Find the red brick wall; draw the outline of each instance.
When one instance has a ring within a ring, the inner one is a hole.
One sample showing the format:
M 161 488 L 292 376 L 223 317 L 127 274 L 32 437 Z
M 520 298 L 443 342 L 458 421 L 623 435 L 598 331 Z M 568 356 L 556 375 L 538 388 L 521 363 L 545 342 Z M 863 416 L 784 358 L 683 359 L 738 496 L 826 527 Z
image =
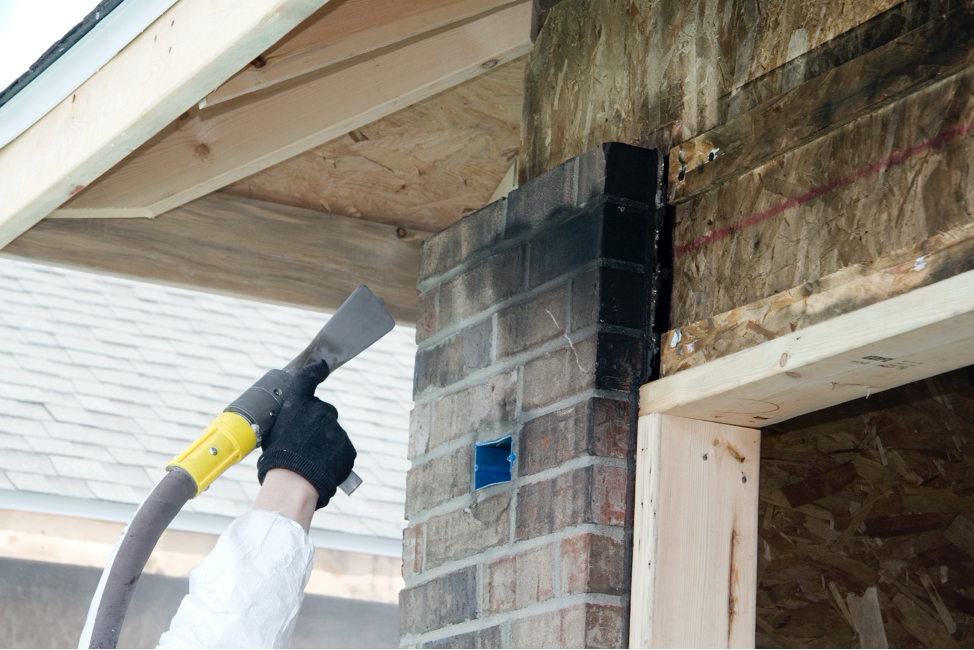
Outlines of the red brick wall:
M 419 282 L 418 339 L 406 511 L 410 524 L 404 535 L 404 589 L 400 609 L 401 644 L 422 647 L 623 647 L 627 642 L 636 390 L 648 378 L 655 338 L 653 316 L 659 271 L 655 248 L 663 216 L 657 212 L 660 176 L 656 153 L 622 145 L 603 145 L 544 174 L 500 201 L 463 219 L 424 243 Z M 473 443 L 512 434 L 516 459 L 511 482 L 473 490 Z

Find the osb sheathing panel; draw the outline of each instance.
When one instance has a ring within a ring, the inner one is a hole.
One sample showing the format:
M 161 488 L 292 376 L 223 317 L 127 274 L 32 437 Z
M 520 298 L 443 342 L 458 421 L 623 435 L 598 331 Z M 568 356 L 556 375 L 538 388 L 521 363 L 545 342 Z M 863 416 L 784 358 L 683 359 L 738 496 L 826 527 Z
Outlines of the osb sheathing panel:
M 890 647 L 971 647 L 974 643 L 974 440 L 974 368 L 967 368 L 796 419 L 764 430 L 761 445 L 757 612 L 757 647 L 878 647 L 883 634 Z M 869 616 L 860 599 L 874 587 L 879 613 Z M 871 622 L 873 632 L 861 646 L 856 629 L 869 631 Z
M 549 11 L 529 62 L 525 88 L 522 179 L 531 178 L 603 141 L 618 141 L 667 150 L 674 144 L 705 131 L 726 119 L 726 108 L 733 103 L 722 100 L 747 84 L 892 7 L 901 0 L 767 0 L 763 2 L 730 0 L 597 0 L 564 0 Z
M 490 72 L 224 188 L 232 194 L 374 221 L 412 230 L 435 232 L 485 205 L 517 155 L 525 62 L 521 59 L 499 67 Z
M 676 208 L 674 236 L 674 278 L 671 323 L 678 326 L 719 314 L 819 278 L 853 264 L 868 263 L 885 252 L 914 245 L 942 231 L 966 224 L 974 219 L 974 188 L 970 183 L 974 152 L 974 71 L 970 70 L 928 87 L 773 160 Z

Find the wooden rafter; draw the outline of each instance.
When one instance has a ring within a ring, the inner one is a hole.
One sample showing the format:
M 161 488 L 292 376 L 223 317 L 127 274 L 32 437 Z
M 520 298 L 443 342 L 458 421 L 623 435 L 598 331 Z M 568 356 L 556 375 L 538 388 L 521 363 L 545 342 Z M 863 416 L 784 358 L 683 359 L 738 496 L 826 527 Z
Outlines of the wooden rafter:
M 530 2 L 523 1 L 363 57 L 352 59 L 300 79 L 205 110 L 191 109 L 59 211 L 60 216 L 155 216 L 222 187 L 475 76 L 488 69 L 522 55 L 529 50 Z
M 482 14 L 517 4 L 519 0 L 377 0 L 333 0 L 313 15 L 285 38 L 263 53 L 249 65 L 206 96 L 202 103 L 208 107 L 248 94 L 368 53 Z
M 28 130 L 0 150 L 0 246 L 4 246 L 124 158 L 223 81 L 294 28 L 324 4 L 322 0 L 252 0 L 243 2 L 227 0 L 180 0 L 113 59 Z

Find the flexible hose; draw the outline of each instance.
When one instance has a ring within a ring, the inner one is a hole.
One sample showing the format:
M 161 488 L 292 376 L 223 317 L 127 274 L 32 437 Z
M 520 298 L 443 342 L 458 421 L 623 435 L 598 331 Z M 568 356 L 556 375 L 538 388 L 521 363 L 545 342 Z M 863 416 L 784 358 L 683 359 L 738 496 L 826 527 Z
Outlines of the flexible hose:
M 150 555 L 161 535 L 186 502 L 196 494 L 197 488 L 193 479 L 183 470 L 177 468 L 168 472 L 156 485 L 139 507 L 122 532 L 109 558 L 94 595 L 79 643 L 79 648 L 116 648 L 120 630 L 135 588 Z

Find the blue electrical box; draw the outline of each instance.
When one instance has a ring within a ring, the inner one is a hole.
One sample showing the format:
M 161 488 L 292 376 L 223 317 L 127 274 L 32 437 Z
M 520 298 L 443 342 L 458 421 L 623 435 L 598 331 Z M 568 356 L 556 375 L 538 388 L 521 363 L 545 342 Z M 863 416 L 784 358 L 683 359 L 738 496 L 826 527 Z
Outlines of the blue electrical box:
M 512 439 L 509 435 L 493 441 L 476 443 L 474 461 L 474 485 L 476 489 L 499 483 L 510 482 L 513 463 L 516 457 L 512 450 Z

